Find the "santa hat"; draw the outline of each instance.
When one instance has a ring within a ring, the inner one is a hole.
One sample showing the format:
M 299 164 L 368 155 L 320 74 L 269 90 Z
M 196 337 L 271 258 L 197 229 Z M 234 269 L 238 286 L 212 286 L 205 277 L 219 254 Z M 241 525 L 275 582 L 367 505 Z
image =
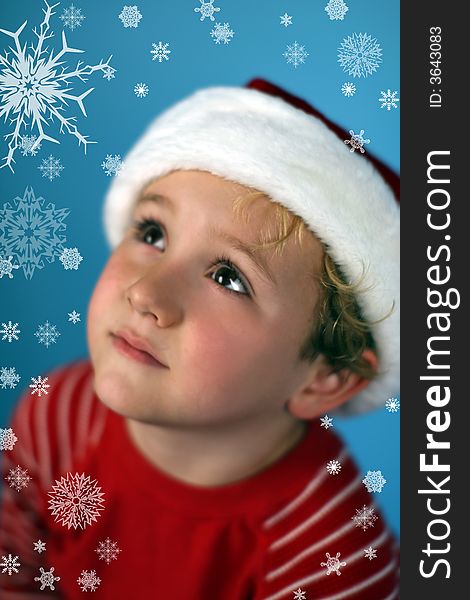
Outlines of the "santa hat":
M 344 406 L 345 412 L 360 412 L 385 404 L 386 399 L 399 391 L 399 210 L 397 201 L 398 179 L 382 162 L 356 151 L 344 141 L 351 137 L 325 118 L 306 102 L 263 80 L 255 79 L 245 87 L 213 87 L 200 90 L 171 107 L 155 119 L 124 159 L 124 168 L 114 180 L 106 197 L 104 219 L 107 236 L 112 248 L 120 242 L 131 220 L 131 213 L 140 192 L 149 182 L 174 170 L 202 170 L 261 191 L 303 219 L 307 225 L 326 246 L 329 254 L 350 282 L 362 281 L 356 297 L 365 318 L 370 324 L 379 359 L 379 373 L 369 386 Z

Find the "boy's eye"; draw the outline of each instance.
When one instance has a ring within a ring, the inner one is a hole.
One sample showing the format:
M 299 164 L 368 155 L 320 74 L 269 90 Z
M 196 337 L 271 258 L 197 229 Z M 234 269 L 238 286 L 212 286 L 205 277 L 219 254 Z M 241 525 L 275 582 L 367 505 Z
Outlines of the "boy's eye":
M 228 291 L 233 293 L 245 295 L 249 295 L 249 292 L 246 286 L 236 270 L 227 259 L 217 259 L 214 264 L 226 263 L 221 265 L 212 273 L 214 280 Z M 231 289 L 225 288 L 225 285 L 230 285 L 234 287 Z
M 155 246 L 160 240 L 163 240 L 163 234 L 162 229 L 159 224 L 154 221 L 150 220 L 143 220 L 135 223 L 136 237 L 138 240 L 143 242 L 147 244 Z

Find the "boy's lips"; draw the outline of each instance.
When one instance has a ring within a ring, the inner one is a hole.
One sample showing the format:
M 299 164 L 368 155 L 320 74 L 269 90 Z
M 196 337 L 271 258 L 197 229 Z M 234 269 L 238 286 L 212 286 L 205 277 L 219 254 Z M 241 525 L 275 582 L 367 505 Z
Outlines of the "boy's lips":
M 143 338 L 138 337 L 132 332 L 128 330 L 120 330 L 112 334 L 113 344 L 118 350 L 124 354 L 139 361 L 156 366 L 167 367 L 157 355 L 149 343 Z

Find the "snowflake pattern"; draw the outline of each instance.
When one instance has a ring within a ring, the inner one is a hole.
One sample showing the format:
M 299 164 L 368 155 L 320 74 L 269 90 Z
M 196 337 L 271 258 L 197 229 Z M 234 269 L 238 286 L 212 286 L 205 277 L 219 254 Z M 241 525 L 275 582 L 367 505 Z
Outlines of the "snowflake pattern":
M 392 397 L 388 398 L 385 404 L 385 406 L 388 412 L 393 413 L 397 413 L 400 408 L 400 401 L 395 397 Z
M 74 324 L 81 321 L 80 317 L 80 313 L 79 313 L 74 310 L 70 313 L 68 313 L 68 317 L 69 317 L 68 321 L 70 321 Z
M 153 48 L 150 52 L 153 56 L 152 60 L 158 60 L 160 64 L 165 60 L 169 61 L 169 54 L 171 54 L 171 50 L 168 49 L 169 43 L 163 43 L 159 40 L 158 44 L 152 42 L 152 48 Z
M 2 572 L 3 573 L 7 572 L 10 577 L 13 572 L 18 573 L 21 565 L 18 561 L 18 557 L 17 555 L 13 557 L 10 553 L 8 556 L 2 556 L 2 563 L 0 563 L 0 566 L 3 567 Z
M 64 526 L 83 529 L 88 525 L 95 521 L 103 509 L 103 494 L 95 479 L 91 480 L 89 476 L 67 473 L 67 477 L 61 477 L 60 481 L 56 481 L 52 491 L 47 494 L 52 498 L 48 501 L 49 507 L 56 522 L 61 522 Z
M 296 69 L 298 65 L 305 63 L 305 59 L 310 55 L 306 51 L 303 45 L 298 44 L 296 40 L 293 45 L 287 45 L 287 50 L 282 54 L 286 59 L 288 64 L 292 64 Z
M 46 551 L 46 543 L 41 541 L 40 539 L 36 541 L 38 542 L 33 542 L 34 546 L 33 550 L 38 552 L 40 554 L 44 551 Z
M 51 386 L 47 383 L 48 377 L 43 378 L 39 375 L 37 378 L 31 377 L 32 384 L 28 385 L 32 390 L 31 395 L 37 394 L 40 398 L 43 394 L 48 396 L 48 390 Z
M 328 473 L 334 475 L 338 474 L 341 470 L 341 465 L 339 461 L 335 460 L 332 460 L 327 463 L 326 469 Z
M 11 263 L 13 256 L 9 256 L 6 258 L 0 257 L 0 280 L 6 274 L 10 279 L 14 277 L 12 271 L 15 269 L 19 269 L 19 265 L 16 265 Z
M 96 572 L 94 570 L 88 571 L 81 571 L 81 576 L 77 579 L 77 583 L 78 583 L 82 591 L 96 591 L 97 587 L 102 583 L 100 578 L 96 576 Z
M 211 31 L 210 34 L 216 44 L 220 44 L 222 41 L 224 44 L 228 44 L 234 36 L 234 31 L 230 27 L 229 23 L 216 23 L 214 27 Z
M 35 135 L 27 136 L 29 135 L 21 136 L 21 139 L 19 147 L 23 156 L 36 156 L 37 152 L 41 149 L 41 144 L 37 142 L 37 136 Z
M 383 487 L 386 483 L 386 481 L 382 474 L 380 470 L 376 471 L 368 471 L 366 477 L 362 481 L 366 487 L 369 492 L 376 492 L 380 493 L 382 491 Z
M 18 466 L 9 470 L 9 475 L 3 479 L 9 482 L 10 487 L 14 488 L 19 492 L 24 488 L 26 488 L 31 478 L 28 474 L 28 470 L 21 468 L 18 464 Z
M 82 13 L 80 8 L 75 7 L 72 3 L 68 8 L 64 8 L 63 12 L 60 18 L 63 21 L 64 27 L 68 27 L 72 31 L 78 27 L 80 27 L 85 17 Z
M 353 520 L 356 527 L 360 527 L 364 532 L 369 528 L 374 526 L 374 522 L 379 518 L 374 512 L 374 508 L 363 505 L 362 509 L 355 509 L 356 513 L 351 519 Z
M 367 77 L 376 71 L 382 61 L 382 52 L 377 40 L 366 33 L 355 33 L 344 39 L 339 49 L 338 60 L 344 71 L 354 77 Z
M 350 82 L 344 82 L 342 86 L 341 90 L 344 96 L 348 97 L 352 97 L 355 93 L 356 92 L 356 88 L 354 84 Z
M 375 549 L 370 546 L 369 547 L 369 548 L 363 550 L 365 554 L 364 553 L 364 557 L 369 559 L 370 560 L 377 558 L 377 549 Z
M 10 344 L 13 340 L 17 340 L 19 339 L 18 335 L 22 332 L 18 328 L 18 323 L 13 324 L 9 319 L 8 324 L 2 322 L 2 329 L 0 329 L 0 334 L 2 334 L 2 341 L 7 339 Z
M 54 567 L 51 567 L 49 571 L 45 571 L 43 567 L 40 567 L 40 577 L 34 577 L 34 580 L 41 583 L 40 590 L 44 590 L 48 586 L 51 590 L 55 590 L 54 582 L 60 580 L 60 577 L 55 577 L 53 573 L 54 571 Z
M 117 542 L 111 541 L 108 536 L 105 541 L 100 541 L 98 547 L 95 551 L 98 555 L 100 560 L 104 560 L 109 566 L 112 560 L 117 560 L 118 555 L 121 551 L 118 546 Z
M 72 248 L 64 248 L 59 258 L 65 270 L 78 270 L 79 266 L 83 259 L 80 253 L 76 247 Z
M 307 593 L 299 588 L 297 590 L 293 592 L 294 596 L 293 600 L 306 600 L 306 596 L 304 595 Z
M 280 24 L 285 26 L 286 28 L 290 25 L 292 25 L 292 16 L 290 16 L 286 13 L 283 14 L 285 15 L 280 16 Z
M 329 1 L 324 10 L 328 13 L 330 20 L 344 20 L 345 15 L 349 8 L 343 0 L 329 0 Z
M 66 33 L 62 31 L 62 47 L 59 51 L 51 45 L 44 47 L 46 41 L 54 36 L 49 24 L 54 9 L 58 4 L 51 6 L 44 0 L 46 7 L 43 11 L 44 17 L 38 31 L 34 27 L 33 32 L 37 39 L 35 42 L 21 44 L 20 37 L 28 21 L 25 21 L 14 33 L 0 28 L 0 32 L 14 39 L 14 44 L 0 56 L 0 116 L 10 121 L 14 129 L 3 137 L 8 141 L 8 152 L 0 168 L 7 166 L 13 171 L 14 155 L 17 149 L 21 147 L 22 129 L 26 128 L 31 135 L 34 125 L 39 133 L 36 144 L 40 143 L 44 140 L 59 143 L 59 141 L 44 131 L 44 127 L 49 128 L 54 121 L 60 123 L 60 133 L 67 132 L 78 140 L 79 145 L 83 144 L 85 153 L 88 144 L 94 143 L 81 134 L 75 123 L 76 116 L 66 117 L 64 113 L 70 105 L 71 100 L 76 102 L 83 115 L 87 116 L 83 102 L 85 98 L 94 88 L 89 88 L 78 96 L 72 95 L 71 83 L 74 78 L 84 83 L 94 71 L 103 71 L 108 67 L 112 56 L 96 65 L 84 65 L 83 61 L 78 61 L 74 70 L 68 70 L 65 57 L 69 53 L 80 53 L 84 51 L 67 46 Z
M 107 176 L 113 176 L 118 174 L 124 165 L 123 160 L 122 162 L 121 157 L 118 153 L 118 155 L 106 155 L 105 159 L 101 165 Z
M 21 378 L 16 372 L 16 367 L 1 367 L 0 376 L 0 386 L 3 390 L 9 387 L 9 389 L 14 389 Z
M 358 149 L 362 154 L 365 153 L 364 145 L 370 143 L 370 139 L 365 139 L 363 136 L 364 132 L 365 131 L 361 129 L 359 133 L 355 133 L 353 130 L 349 130 L 349 134 L 351 135 L 351 140 L 344 140 L 344 143 L 351 146 L 350 152 L 354 152 Z
M 38 343 L 45 345 L 46 348 L 55 343 L 60 335 L 55 325 L 53 325 L 46 320 L 46 322 L 38 326 L 38 328 L 34 335 L 38 338 Z
M 323 427 L 326 429 L 333 426 L 333 418 L 331 418 L 327 415 L 323 416 L 325 417 L 320 418 L 321 423 L 321 427 Z
M 338 559 L 342 554 L 338 552 L 335 557 L 331 557 L 329 553 L 326 553 L 327 561 L 321 563 L 319 565 L 327 568 L 326 574 L 329 575 L 335 571 L 338 576 L 342 574 L 341 573 L 340 568 L 345 567 L 347 563 Z
M 11 428 L 0 428 L 0 451 L 7 450 L 13 450 L 13 448 L 18 439 L 14 432 Z
M 103 70 L 103 78 L 107 79 L 109 81 L 114 78 L 115 78 L 116 69 L 112 67 L 108 66 L 104 69 Z
M 201 6 L 194 8 L 194 12 L 199 12 L 201 16 L 200 17 L 200 21 L 203 21 L 206 17 L 213 21 L 215 20 L 213 13 L 215 12 L 219 12 L 220 8 L 213 6 L 214 0 L 208 0 L 207 2 L 203 0 L 199 0 L 201 4 Z
M 149 91 L 149 87 L 144 83 L 139 83 L 135 85 L 134 90 L 135 95 L 139 98 L 143 98 L 147 96 Z
M 59 159 L 55 158 L 52 154 L 47 158 L 43 159 L 41 164 L 38 168 L 42 173 L 42 177 L 47 177 L 51 182 L 56 178 L 60 177 L 60 173 L 64 168 L 61 163 Z
M 137 28 L 141 19 L 142 19 L 142 15 L 139 10 L 137 6 L 124 6 L 121 12 L 118 17 L 122 23 L 125 28 Z
M 398 92 L 396 91 L 391 92 L 391 90 L 387 88 L 387 92 L 381 91 L 381 96 L 378 100 L 381 104 L 380 108 L 386 108 L 389 112 L 393 107 L 394 109 L 398 108 L 397 103 L 401 100 L 397 96 Z
M 31 279 L 36 269 L 43 269 L 45 260 L 51 263 L 61 254 L 66 237 L 63 233 L 67 226 L 64 222 L 70 211 L 66 208 L 56 209 L 54 203 L 47 203 L 43 197 L 36 197 L 34 191 L 31 187 L 26 187 L 23 197 L 16 196 L 11 203 L 5 203 L 0 211 L 0 250 L 17 259 L 19 266 L 13 265 L 12 269 L 22 267 L 26 279 Z

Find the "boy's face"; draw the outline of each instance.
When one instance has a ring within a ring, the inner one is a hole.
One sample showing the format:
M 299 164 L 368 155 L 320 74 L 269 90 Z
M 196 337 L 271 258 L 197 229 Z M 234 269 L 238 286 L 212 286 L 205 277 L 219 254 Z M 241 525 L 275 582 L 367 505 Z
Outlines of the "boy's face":
M 319 291 L 311 275 L 320 271 L 322 248 L 313 235 L 305 235 L 302 247 L 290 237 L 281 256 L 262 249 L 255 255 L 265 262 L 274 278 L 273 282 L 241 251 L 233 248 L 219 233 L 236 237 L 243 243 L 257 242 L 259 233 L 272 216 L 269 212 L 270 201 L 262 197 L 249 207 L 250 217 L 248 225 L 231 211 L 233 199 L 249 192 L 248 188 L 201 171 L 177 171 L 152 182 L 144 190 L 132 216 L 139 227 L 129 227 L 124 239 L 112 254 L 96 286 L 90 303 L 87 328 L 89 348 L 95 374 L 95 390 L 107 406 L 128 418 L 151 424 L 186 427 L 228 425 L 247 420 L 269 417 L 282 411 L 287 400 L 303 384 L 308 365 L 297 360 L 301 344 L 312 326 Z M 158 358 L 164 366 L 134 347 L 141 345 Z

